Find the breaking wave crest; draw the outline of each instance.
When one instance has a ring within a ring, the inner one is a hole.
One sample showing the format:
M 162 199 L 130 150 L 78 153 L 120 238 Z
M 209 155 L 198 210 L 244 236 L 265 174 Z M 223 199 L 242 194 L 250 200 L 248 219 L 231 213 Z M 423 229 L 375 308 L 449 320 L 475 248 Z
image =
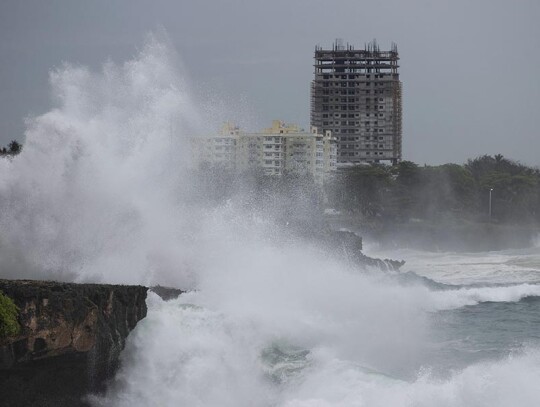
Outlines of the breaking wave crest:
M 92 402 L 97 406 L 140 406 L 155 405 L 166 406 L 185 405 L 194 406 L 309 407 L 382 406 L 408 407 L 435 406 L 526 406 L 533 405 L 540 397 L 540 352 L 533 349 L 498 360 L 475 364 L 444 378 L 432 375 L 428 368 L 420 369 L 415 377 L 404 380 L 373 367 L 350 354 L 345 358 L 334 341 L 331 345 L 309 340 L 284 336 L 282 331 L 272 335 L 261 330 L 261 321 L 238 318 L 191 304 L 197 294 L 188 294 L 185 299 L 165 303 L 158 298 L 152 298 L 149 316 L 135 330 L 123 355 L 123 368 L 109 394 L 103 398 L 93 397 Z
M 461 288 L 456 290 L 449 290 L 435 291 L 431 292 L 432 302 L 432 306 L 434 310 L 445 310 L 458 308 L 466 306 L 472 306 L 484 302 L 517 302 L 525 298 L 532 297 L 540 297 L 540 285 L 532 284 L 519 284 L 519 285 L 488 287 Z

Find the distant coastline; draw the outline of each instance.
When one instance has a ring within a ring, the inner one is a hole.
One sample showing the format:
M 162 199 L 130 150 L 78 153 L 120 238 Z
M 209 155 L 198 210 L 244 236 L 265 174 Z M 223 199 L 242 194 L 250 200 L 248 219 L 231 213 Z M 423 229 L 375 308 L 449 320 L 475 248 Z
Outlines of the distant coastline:
M 353 216 L 339 215 L 327 219 L 333 226 L 347 228 L 361 235 L 367 240 L 376 242 L 384 248 L 393 249 L 411 248 L 437 252 L 439 251 L 474 252 L 527 248 L 535 246 L 540 235 L 540 227 L 533 224 L 502 224 L 476 221 L 445 221 L 437 222 L 426 220 L 414 219 L 404 222 L 384 222 L 362 221 Z

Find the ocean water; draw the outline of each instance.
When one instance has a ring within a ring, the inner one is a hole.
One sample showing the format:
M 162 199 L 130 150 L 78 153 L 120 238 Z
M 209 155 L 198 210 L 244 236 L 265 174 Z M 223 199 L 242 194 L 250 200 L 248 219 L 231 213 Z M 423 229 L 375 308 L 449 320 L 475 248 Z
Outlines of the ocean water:
M 203 283 L 201 290 L 168 302 L 151 295 L 149 316 L 133 332 L 123 356 L 123 367 L 108 395 L 94 401 L 96 405 L 291 406 L 535 406 L 540 399 L 540 284 L 528 274 L 524 281 L 517 281 L 514 274 L 509 282 L 502 282 L 496 264 L 503 269 L 526 256 L 531 261 L 522 265 L 532 273 L 540 272 L 534 266 L 540 257 L 539 250 L 479 254 L 455 254 L 409 253 L 412 265 L 405 266 L 402 275 L 388 275 L 348 270 L 332 262 L 307 260 L 295 249 L 262 252 L 261 263 L 254 262 L 249 271 L 227 270 L 221 280 Z M 492 263 L 494 279 L 490 282 L 486 272 L 474 278 L 479 263 Z M 460 268 L 453 264 L 445 272 L 444 282 L 437 278 L 450 257 L 459 260 Z M 290 257 L 306 261 L 305 267 L 282 266 Z
M 535 406 L 540 404 L 540 249 L 477 254 L 398 251 L 385 253 L 369 242 L 365 254 L 407 260 L 400 274 L 360 269 L 324 250 L 286 234 L 272 219 L 272 214 L 251 209 L 240 196 L 220 204 L 197 201 L 199 186 L 189 169 L 189 136 L 204 133 L 213 116 L 207 109 L 202 116 L 178 57 L 167 41 L 150 36 L 137 55 L 123 63 L 106 62 L 98 72 L 67 64 L 51 72 L 51 87 L 54 100 L 50 111 L 28 120 L 24 151 L 14 160 L 0 160 L 0 255 L 4 264 L 1 277 L 56 278 L 66 280 L 169 285 L 192 290 L 168 302 L 149 292 L 149 313 L 130 335 L 121 357 L 121 368 L 105 394 L 88 396 L 93 406 L 286 407 L 375 406 Z

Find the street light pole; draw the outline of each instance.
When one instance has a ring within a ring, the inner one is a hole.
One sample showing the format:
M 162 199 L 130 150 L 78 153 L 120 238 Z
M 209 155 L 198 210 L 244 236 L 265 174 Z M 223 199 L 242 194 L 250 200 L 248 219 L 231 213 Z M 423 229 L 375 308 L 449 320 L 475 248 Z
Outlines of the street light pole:
M 489 195 L 489 219 L 491 222 L 492 210 L 492 194 L 493 188 L 490 188 Z

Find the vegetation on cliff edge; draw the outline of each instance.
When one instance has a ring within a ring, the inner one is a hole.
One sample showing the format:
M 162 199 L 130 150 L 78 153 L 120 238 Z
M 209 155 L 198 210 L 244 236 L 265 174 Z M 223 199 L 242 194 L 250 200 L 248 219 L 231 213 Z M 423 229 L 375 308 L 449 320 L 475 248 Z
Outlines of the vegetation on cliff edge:
M 17 320 L 18 308 L 10 298 L 6 296 L 0 291 L 0 338 L 2 338 L 18 334 L 20 330 L 20 326 Z

